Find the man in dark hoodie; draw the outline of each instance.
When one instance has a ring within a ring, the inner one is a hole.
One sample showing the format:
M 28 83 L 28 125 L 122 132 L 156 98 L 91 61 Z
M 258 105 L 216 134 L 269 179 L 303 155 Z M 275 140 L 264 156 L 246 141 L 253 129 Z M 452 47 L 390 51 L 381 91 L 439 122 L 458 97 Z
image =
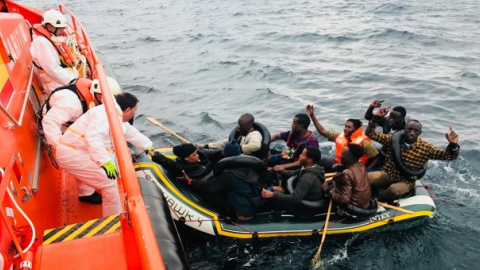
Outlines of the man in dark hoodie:
M 214 177 L 210 178 L 204 178 L 199 180 L 191 179 L 188 175 L 183 178 L 178 178 L 184 181 L 199 193 L 202 198 L 228 215 L 236 215 L 238 220 L 248 220 L 254 215 L 261 200 L 260 192 L 262 188 L 260 176 L 266 173 L 266 169 L 261 160 L 253 156 L 241 155 L 241 150 L 236 140 L 233 140 L 226 144 L 223 150 L 223 154 L 225 158 L 220 161 L 214 169 Z
M 263 189 L 261 194 L 264 199 L 272 199 L 272 202 L 276 204 L 274 208 L 278 208 L 286 210 L 301 218 L 306 218 L 315 215 L 315 210 L 302 204 L 302 200 L 313 201 L 318 201 L 324 198 L 324 193 L 322 190 L 322 184 L 325 180 L 323 167 L 317 164 L 321 157 L 321 153 L 319 149 L 314 147 L 306 147 L 299 157 L 299 161 L 303 168 L 296 170 L 283 170 L 279 172 L 283 180 L 296 175 L 297 177 L 293 184 L 294 192 L 290 194 L 285 194 L 285 187 L 273 187 L 274 191 Z
M 362 147 L 356 144 L 349 144 L 342 150 L 341 157 L 341 164 L 344 168 L 341 172 L 337 173 L 332 179 L 333 185 L 327 182 L 322 185 L 322 188 L 328 196 L 332 198 L 335 203 L 342 208 L 343 208 L 350 204 L 363 209 L 367 209 L 369 206 L 371 197 L 370 184 L 368 180 L 366 166 L 358 160 L 365 154 Z
M 174 160 L 170 159 L 158 152 L 152 151 L 150 153 L 153 161 L 159 164 L 170 173 L 177 177 L 183 177 L 183 170 L 190 178 L 197 179 L 212 177 L 212 171 L 214 166 L 223 156 L 221 150 L 204 150 L 198 149 L 192 144 L 182 144 L 173 147 L 173 153 L 178 157 Z

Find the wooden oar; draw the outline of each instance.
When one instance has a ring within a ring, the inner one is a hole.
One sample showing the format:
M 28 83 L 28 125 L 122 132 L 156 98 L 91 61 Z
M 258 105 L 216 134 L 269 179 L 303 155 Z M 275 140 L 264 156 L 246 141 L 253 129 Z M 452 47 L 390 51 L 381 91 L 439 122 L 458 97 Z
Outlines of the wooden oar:
M 399 207 L 390 205 L 386 203 L 382 202 L 381 202 L 377 200 L 377 204 L 384 207 L 385 208 L 387 208 L 395 210 L 408 214 L 414 214 L 415 212 Z
M 147 120 L 153 124 L 158 126 L 166 131 L 180 140 L 184 143 L 189 144 L 187 143 L 191 143 L 190 142 L 174 132 L 167 128 L 159 122 L 153 118 L 149 117 L 145 117 Z
M 321 251 L 326 235 L 327 230 L 332 206 L 332 200 L 330 199 L 327 215 L 326 220 L 324 226 L 321 242 L 319 247 L 317 251 L 312 260 L 312 264 L 314 269 L 318 269 L 322 264 L 320 259 L 320 255 Z

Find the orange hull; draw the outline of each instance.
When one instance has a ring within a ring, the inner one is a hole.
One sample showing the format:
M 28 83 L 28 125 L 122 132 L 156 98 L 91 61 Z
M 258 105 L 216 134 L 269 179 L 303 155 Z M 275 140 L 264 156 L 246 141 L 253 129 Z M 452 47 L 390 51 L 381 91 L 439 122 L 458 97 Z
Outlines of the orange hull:
M 144 204 L 124 137 L 117 122 L 110 120 L 115 118 L 111 95 L 103 95 L 110 98 L 105 101 L 122 176 L 119 182 L 121 198 L 125 197 L 124 214 L 109 220 L 95 220 L 101 218 L 101 206 L 78 202 L 75 179 L 61 170 L 54 167 L 47 152 L 39 139 L 35 114 L 43 101 L 41 85 L 37 79 L 29 50 L 31 41 L 28 22 L 32 25 L 40 22 L 43 11 L 6 0 L 9 13 L 0 13 L 0 110 L 0 166 L 2 173 L 0 177 L 0 253 L 0 270 L 8 267 L 10 263 L 14 262 L 14 269 L 19 269 L 22 260 L 26 260 L 33 252 L 32 269 L 165 269 L 149 217 Z M 102 66 L 93 52 L 92 61 L 103 92 L 109 92 Z M 82 40 L 90 51 L 95 52 L 83 30 Z M 73 25 L 80 25 L 72 15 Z M 34 227 L 35 238 L 32 242 L 32 227 Z M 59 6 L 64 11 L 70 12 L 65 7 Z M 28 264 L 22 262 L 22 267 Z

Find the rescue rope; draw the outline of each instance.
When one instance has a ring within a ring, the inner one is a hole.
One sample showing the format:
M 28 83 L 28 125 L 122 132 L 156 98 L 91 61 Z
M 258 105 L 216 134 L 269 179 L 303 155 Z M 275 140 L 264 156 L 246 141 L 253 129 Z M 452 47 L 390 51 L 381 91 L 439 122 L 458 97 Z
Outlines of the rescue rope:
M 430 186 L 428 185 L 418 185 L 414 187 L 416 188 L 418 187 L 422 187 L 426 189 L 430 196 L 433 200 L 438 200 L 442 201 L 446 203 L 453 209 L 457 211 L 459 210 L 449 201 L 443 198 L 438 197 L 434 195 L 432 191 L 430 190 Z

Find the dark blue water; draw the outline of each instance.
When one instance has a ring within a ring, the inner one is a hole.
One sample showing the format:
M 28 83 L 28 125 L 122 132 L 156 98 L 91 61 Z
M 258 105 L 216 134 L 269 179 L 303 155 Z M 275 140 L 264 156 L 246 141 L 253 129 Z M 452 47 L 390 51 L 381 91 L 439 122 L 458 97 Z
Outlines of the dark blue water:
M 479 122 L 480 86 L 480 6 L 477 0 L 385 1 L 264 1 L 170 1 L 117 1 L 65 1 L 65 4 L 76 13 L 90 32 L 90 37 L 111 63 L 125 89 L 137 95 L 142 100 L 135 125 L 159 146 L 174 145 L 180 142 L 144 120 L 143 116 L 152 116 L 193 143 L 203 143 L 227 137 L 240 114 L 250 112 L 273 132 L 288 130 L 294 114 L 304 111 L 305 104 L 313 103 L 319 119 L 326 128 L 339 131 L 347 118 L 361 118 L 372 99 L 386 99 L 385 104 L 404 105 L 409 115 L 423 122 L 422 138 L 441 148 L 447 145 L 444 135 L 449 124 L 453 125 L 460 138 L 461 152 L 459 159 L 453 162 L 430 162 L 428 171 L 423 180 L 441 200 L 436 201 L 438 209 L 434 218 L 425 223 L 410 229 L 327 237 L 321 254 L 330 269 L 478 269 L 480 246 L 480 220 L 477 209 L 480 202 L 479 170 L 480 166 Z M 181 231 L 188 257 L 193 269 L 241 268 L 246 269 L 306 269 L 320 242 L 320 238 L 288 238 L 261 240 L 257 242 L 214 238 Z M 24 1 L 42 8 L 52 6 L 58 1 Z M 333 152 L 333 145 L 320 137 L 322 153 Z

